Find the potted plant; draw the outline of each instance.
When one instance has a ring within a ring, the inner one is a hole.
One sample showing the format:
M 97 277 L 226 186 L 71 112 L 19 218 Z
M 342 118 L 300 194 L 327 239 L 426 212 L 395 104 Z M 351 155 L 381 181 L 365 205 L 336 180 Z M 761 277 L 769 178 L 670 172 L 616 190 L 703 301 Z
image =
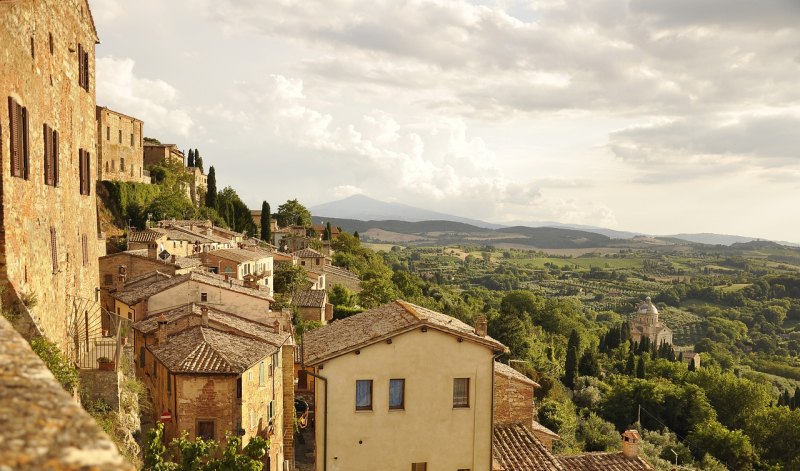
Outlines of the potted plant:
M 107 357 L 103 356 L 103 357 L 98 358 L 97 363 L 98 361 L 98 369 L 106 371 L 115 371 L 115 362 Z

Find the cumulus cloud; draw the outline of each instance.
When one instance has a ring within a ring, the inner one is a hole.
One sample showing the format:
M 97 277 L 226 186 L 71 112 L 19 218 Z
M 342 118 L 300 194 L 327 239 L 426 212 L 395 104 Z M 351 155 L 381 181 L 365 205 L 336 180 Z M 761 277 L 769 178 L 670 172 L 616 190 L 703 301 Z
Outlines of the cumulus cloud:
M 129 58 L 101 57 L 97 59 L 97 101 L 99 106 L 106 106 L 117 111 L 134 116 L 144 121 L 147 128 L 159 132 L 164 131 L 186 137 L 195 125 L 189 113 L 178 105 L 178 91 L 171 85 L 161 80 L 138 77 L 134 71 L 135 61 Z

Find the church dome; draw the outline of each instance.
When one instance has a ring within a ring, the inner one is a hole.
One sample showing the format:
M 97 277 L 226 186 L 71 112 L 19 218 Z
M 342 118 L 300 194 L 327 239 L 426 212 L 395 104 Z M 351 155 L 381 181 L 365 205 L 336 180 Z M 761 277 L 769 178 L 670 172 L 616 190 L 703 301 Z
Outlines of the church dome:
M 640 304 L 638 308 L 637 314 L 644 315 L 658 315 L 658 310 L 652 302 L 650 297 L 648 296 L 643 303 Z

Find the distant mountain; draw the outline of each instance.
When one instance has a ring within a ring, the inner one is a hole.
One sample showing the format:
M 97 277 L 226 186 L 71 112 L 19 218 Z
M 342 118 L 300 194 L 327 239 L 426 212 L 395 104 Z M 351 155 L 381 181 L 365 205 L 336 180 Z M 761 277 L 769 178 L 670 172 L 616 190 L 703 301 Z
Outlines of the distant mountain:
M 550 221 L 511 221 L 506 225 L 511 226 L 542 227 L 551 227 L 571 229 L 601 234 L 611 238 L 620 239 L 629 239 L 645 234 L 635 232 L 614 230 L 595 226 L 576 224 L 569 224 Z
M 390 220 L 414 222 L 425 221 L 450 221 L 459 222 L 482 228 L 488 228 L 492 229 L 499 228 L 504 226 L 487 222 L 438 212 L 415 207 L 405 204 L 384 202 L 362 195 L 354 195 L 343 199 L 310 207 L 309 210 L 315 215 L 323 219 L 328 218 L 333 218 L 359 220 L 386 221 Z
M 730 246 L 734 244 L 745 244 L 751 242 L 755 242 L 764 241 L 797 248 L 800 244 L 784 241 L 768 241 L 762 238 L 749 237 L 734 235 L 707 233 L 683 233 L 663 237 L 669 237 L 676 238 L 696 243 L 715 245 L 725 245 Z

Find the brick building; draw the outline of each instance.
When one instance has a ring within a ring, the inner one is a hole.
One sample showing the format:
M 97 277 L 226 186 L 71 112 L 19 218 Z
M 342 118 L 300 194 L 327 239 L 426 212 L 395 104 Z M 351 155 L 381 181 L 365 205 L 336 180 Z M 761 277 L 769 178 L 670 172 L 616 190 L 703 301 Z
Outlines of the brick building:
M 185 157 L 182 151 L 179 150 L 175 144 L 161 144 L 145 141 L 143 146 L 144 150 L 143 157 L 145 167 L 157 164 L 164 160 L 180 162 L 183 165 L 185 165 Z
M 190 304 L 155 314 L 135 324 L 136 373 L 149 389 L 153 400 L 154 421 L 162 412 L 170 412 L 173 420 L 164 428 L 167 439 L 177 437 L 185 430 L 190 440 L 199 437 L 220 441 L 229 433 L 241 436 L 244 446 L 255 435 L 270 440 L 268 470 L 281 471 L 286 460 L 292 463 L 294 422 L 284 408 L 293 409 L 293 368 L 294 346 L 292 334 L 239 316 L 203 305 Z
M 3 49 L 0 64 L 0 93 L 4 109 L 0 116 L 0 243 L 0 279 L 6 303 L 25 301 L 31 309 L 23 309 L 18 328 L 32 334 L 41 332 L 69 352 L 76 320 L 95 313 L 98 265 L 98 236 L 95 194 L 96 150 L 95 46 L 99 41 L 87 0 L 60 0 L 0 1 L 0 43 Z
M 327 291 L 323 289 L 310 289 L 298 291 L 292 298 L 291 305 L 297 308 L 299 317 L 303 320 L 319 322 L 324 325 L 333 319 L 333 305 L 328 302 L 328 298 Z
M 106 108 L 98 106 L 96 110 L 97 132 L 97 146 L 96 155 L 97 179 L 143 183 L 151 183 L 149 172 L 144 167 L 143 121 Z

